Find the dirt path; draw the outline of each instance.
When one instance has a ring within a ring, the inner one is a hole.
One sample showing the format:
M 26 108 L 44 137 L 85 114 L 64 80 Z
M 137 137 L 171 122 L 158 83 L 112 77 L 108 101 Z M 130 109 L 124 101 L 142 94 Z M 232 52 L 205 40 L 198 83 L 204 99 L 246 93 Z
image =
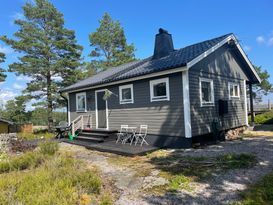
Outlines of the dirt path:
M 141 192 L 144 186 L 151 185 L 151 186 L 163 184 L 168 182 L 163 178 L 158 176 L 158 172 L 155 170 L 147 176 L 137 176 L 136 170 L 129 167 L 117 165 L 109 163 L 108 159 L 110 155 L 106 155 L 99 152 L 90 151 L 78 146 L 61 143 L 62 148 L 75 152 L 77 157 L 87 162 L 100 168 L 104 176 L 108 177 L 114 181 L 117 188 L 121 190 L 120 198 L 114 203 L 118 205 L 135 205 L 158 204 L 168 205 L 191 204 L 193 205 L 198 204 L 228 204 L 237 200 L 239 191 L 243 190 L 250 184 L 255 182 L 267 173 L 273 170 L 273 137 L 260 137 L 258 138 L 247 138 L 241 141 L 225 142 L 215 145 L 209 146 L 204 149 L 199 149 L 179 150 L 182 156 L 198 156 L 213 157 L 228 153 L 251 153 L 256 155 L 258 160 L 258 164 L 250 169 L 244 169 L 230 170 L 226 172 L 215 175 L 202 182 L 195 182 L 190 185 L 194 188 L 192 192 L 184 191 L 173 194 L 167 193 L 160 196 L 155 196 Z

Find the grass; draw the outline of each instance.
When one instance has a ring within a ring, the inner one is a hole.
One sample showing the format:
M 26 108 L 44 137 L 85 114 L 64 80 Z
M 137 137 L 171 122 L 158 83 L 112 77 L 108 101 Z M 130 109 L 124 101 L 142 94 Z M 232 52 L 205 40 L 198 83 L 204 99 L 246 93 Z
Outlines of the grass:
M 39 148 L 33 151 L 24 153 L 19 156 L 10 156 L 0 162 L 0 204 L 6 205 L 11 204 L 26 204 L 30 205 L 43 204 L 51 204 L 62 205 L 79 204 L 83 205 L 92 204 L 109 205 L 113 204 L 111 194 L 102 192 L 102 188 L 104 184 L 100 177 L 99 171 L 93 167 L 87 167 L 84 163 L 79 160 L 74 159 L 70 152 L 62 153 L 58 151 L 58 147 L 57 142 L 47 141 L 39 145 Z
M 266 112 L 255 116 L 254 120 L 255 124 L 273 124 L 273 110 Z M 250 122 L 250 117 L 249 120 Z
M 168 155 L 163 154 L 155 155 L 151 156 L 151 163 L 156 165 L 157 169 L 161 170 L 161 176 L 169 180 L 170 183 L 166 186 L 159 188 L 154 188 L 156 189 L 151 191 L 156 193 L 159 189 L 159 192 L 171 191 L 171 192 L 175 191 L 184 190 L 190 191 L 193 189 L 190 183 L 195 181 L 199 181 L 205 179 L 210 176 L 223 170 L 232 169 L 237 169 L 248 168 L 256 164 L 256 157 L 251 154 L 229 154 L 223 155 L 216 157 L 195 157 L 183 156 L 178 153 L 173 152 Z
M 55 137 L 54 133 L 44 132 L 46 133 L 17 133 L 18 138 L 20 139 L 27 140 L 42 139 L 50 139 L 54 137 Z
M 244 192 L 241 193 L 242 199 L 243 200 L 235 204 L 242 205 L 258 205 L 262 204 L 266 205 L 273 204 L 273 171 L 262 178 L 260 181 L 253 185 L 249 187 L 249 189 Z

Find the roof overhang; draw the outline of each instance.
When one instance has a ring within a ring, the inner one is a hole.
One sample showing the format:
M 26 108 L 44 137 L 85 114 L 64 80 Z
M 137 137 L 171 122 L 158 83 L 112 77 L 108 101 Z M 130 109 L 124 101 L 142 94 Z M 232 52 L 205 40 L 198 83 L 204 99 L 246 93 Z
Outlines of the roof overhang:
M 250 70 L 253 75 L 255 80 L 252 82 L 250 83 L 254 84 L 258 84 L 261 83 L 261 80 L 255 69 L 245 53 L 238 41 L 236 37 L 232 34 L 226 38 L 205 52 L 200 55 L 189 62 L 187 63 L 187 67 L 188 69 L 215 51 L 219 48 L 227 43 L 231 40 L 234 40 L 236 46 L 243 58 L 247 64 Z
M 158 72 L 156 72 L 140 76 L 130 78 L 122 80 L 106 83 L 105 83 L 98 85 L 92 85 L 81 88 L 76 89 L 67 91 L 63 91 L 62 93 L 72 93 L 86 90 L 93 89 L 101 88 L 103 87 L 110 86 L 118 84 L 126 83 L 138 80 L 146 79 L 156 77 L 165 75 L 175 73 L 185 71 L 189 69 L 186 67 L 177 67 L 179 68 L 175 68 L 162 71 Z

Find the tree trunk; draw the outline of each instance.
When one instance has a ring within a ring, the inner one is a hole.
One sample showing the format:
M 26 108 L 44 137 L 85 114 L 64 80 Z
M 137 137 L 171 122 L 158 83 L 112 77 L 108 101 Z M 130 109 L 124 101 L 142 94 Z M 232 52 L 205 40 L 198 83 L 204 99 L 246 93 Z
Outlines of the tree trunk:
M 48 128 L 49 132 L 53 132 L 53 115 L 52 117 L 53 111 L 53 102 L 52 98 L 51 81 L 51 76 L 50 72 L 48 72 L 47 79 L 47 99 L 48 103 L 47 101 L 48 107 L 47 111 L 48 117 Z

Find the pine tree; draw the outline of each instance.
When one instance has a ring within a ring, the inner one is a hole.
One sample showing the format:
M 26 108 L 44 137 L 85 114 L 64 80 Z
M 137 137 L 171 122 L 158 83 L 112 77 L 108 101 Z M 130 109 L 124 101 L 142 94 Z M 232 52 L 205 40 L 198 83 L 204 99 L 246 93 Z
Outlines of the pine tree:
M 48 122 L 49 130 L 51 130 L 53 123 L 52 112 L 57 103 L 58 98 L 61 98 L 58 94 L 58 89 L 64 86 L 66 86 L 78 80 L 80 72 L 76 69 L 80 64 L 82 47 L 77 44 L 74 31 L 65 28 L 63 15 L 47 0 L 35 0 L 35 3 L 26 3 L 23 7 L 24 19 L 15 20 L 15 24 L 19 26 L 19 30 L 14 33 L 15 38 L 12 39 L 2 35 L 1 39 L 15 50 L 21 53 L 19 61 L 9 65 L 9 70 L 16 73 L 18 75 L 25 75 L 31 77 L 32 81 L 28 83 L 25 92 L 33 98 L 42 100 L 46 99 L 48 116 Z
M 0 82 L 3 82 L 5 80 L 6 76 L 4 73 L 6 71 L 4 69 L 0 67 Z M 0 63 L 3 63 L 5 60 L 5 54 L 0 52 Z
M 92 58 L 92 67 L 95 67 L 98 71 L 107 69 L 107 68 L 120 65 L 134 60 L 135 58 L 134 53 L 135 49 L 133 44 L 128 45 L 126 39 L 123 29 L 118 21 L 114 21 L 108 13 L 105 13 L 100 21 L 99 20 L 100 25 L 95 32 L 91 33 L 89 37 L 90 44 L 92 48 L 90 55 Z

